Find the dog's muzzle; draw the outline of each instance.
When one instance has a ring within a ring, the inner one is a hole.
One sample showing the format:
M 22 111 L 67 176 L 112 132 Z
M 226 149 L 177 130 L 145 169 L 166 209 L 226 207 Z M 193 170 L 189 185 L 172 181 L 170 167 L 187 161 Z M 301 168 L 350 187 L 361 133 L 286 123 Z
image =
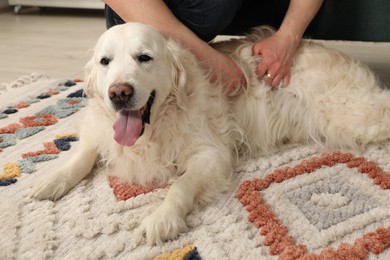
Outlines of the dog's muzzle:
M 141 109 L 137 110 L 132 110 L 132 97 L 134 93 L 134 90 L 132 86 L 128 84 L 118 84 L 110 87 L 109 93 L 109 97 L 113 105 L 115 110 L 118 111 L 117 119 L 113 126 L 114 132 L 114 139 L 120 144 L 126 146 L 132 146 L 144 132 L 145 124 L 146 123 L 150 124 L 151 109 L 154 102 L 155 95 L 155 91 L 153 90 L 150 95 L 146 104 Z

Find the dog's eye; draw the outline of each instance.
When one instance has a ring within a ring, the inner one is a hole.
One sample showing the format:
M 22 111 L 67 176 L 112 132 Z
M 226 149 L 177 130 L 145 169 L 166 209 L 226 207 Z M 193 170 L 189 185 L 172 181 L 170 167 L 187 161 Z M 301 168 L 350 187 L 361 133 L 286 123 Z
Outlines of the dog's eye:
M 147 62 L 153 59 L 153 58 L 148 55 L 144 54 L 138 56 L 138 61 L 142 63 L 143 62 Z
M 100 63 L 101 65 L 106 66 L 110 63 L 110 59 L 106 57 L 102 57 L 104 58 L 101 58 Z

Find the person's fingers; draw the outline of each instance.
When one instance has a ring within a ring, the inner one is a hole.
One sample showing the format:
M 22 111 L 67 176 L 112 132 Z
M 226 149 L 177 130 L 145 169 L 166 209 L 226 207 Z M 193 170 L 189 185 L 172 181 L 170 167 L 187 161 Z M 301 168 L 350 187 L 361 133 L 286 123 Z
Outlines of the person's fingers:
M 257 78 L 258 77 L 263 77 L 267 72 L 268 71 L 271 64 L 271 61 L 266 59 L 263 59 L 258 65 L 256 71 Z
M 267 71 L 263 76 L 264 77 L 262 77 L 266 84 L 270 86 L 271 86 L 273 81 L 275 77 L 271 72 Z
M 255 43 L 252 47 L 252 54 L 261 56 L 261 60 L 256 68 L 256 73 L 257 77 L 262 78 L 266 84 L 272 87 L 276 87 L 280 85 L 285 86 L 289 85 L 290 77 L 290 63 L 283 53 L 283 49 L 278 49 L 270 43 L 272 43 L 271 38 Z
M 255 43 L 252 47 L 252 54 L 253 56 L 257 56 L 261 55 L 262 51 L 261 51 L 263 47 L 263 45 L 261 41 L 259 41 Z
M 291 74 L 289 70 L 286 75 L 285 75 L 283 79 L 283 83 L 282 87 L 287 87 L 289 85 L 291 76 Z
M 278 73 L 274 78 L 271 83 L 271 87 L 278 87 L 281 82 L 283 78 L 283 74 L 282 73 Z
M 242 89 L 245 89 L 247 84 L 246 79 L 243 72 L 242 72 L 241 68 L 236 65 L 236 68 L 232 70 L 234 71 L 229 71 L 225 74 L 224 83 L 227 93 L 228 96 L 235 96 L 239 94 Z
M 260 56 L 262 57 L 258 65 L 257 64 L 256 73 L 257 77 L 262 77 L 266 72 L 270 65 L 272 61 L 270 60 L 266 57 L 264 57 L 262 52 L 263 46 L 263 42 L 261 41 L 257 42 L 252 46 L 252 55 L 255 56 Z
M 264 74 L 263 77 L 264 80 L 269 86 L 274 87 L 278 85 L 283 76 L 283 72 L 284 70 L 279 62 L 276 61 L 270 65 Z

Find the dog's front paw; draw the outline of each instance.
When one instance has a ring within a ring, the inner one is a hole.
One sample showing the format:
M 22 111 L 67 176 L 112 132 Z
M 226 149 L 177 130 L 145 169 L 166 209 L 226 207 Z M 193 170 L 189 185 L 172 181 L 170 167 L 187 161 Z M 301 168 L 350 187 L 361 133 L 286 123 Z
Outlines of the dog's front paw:
M 31 197 L 40 200 L 49 199 L 54 201 L 59 199 L 65 195 L 72 187 L 68 183 L 66 179 L 62 174 L 55 173 L 50 175 L 45 178 L 38 178 L 33 187 L 32 186 Z
M 158 244 L 162 244 L 164 241 L 172 239 L 176 237 L 181 233 L 186 231 L 188 228 L 186 224 L 184 219 L 176 209 L 165 205 L 161 205 L 149 216 L 143 220 L 139 230 L 146 235 L 147 241 L 149 245 Z

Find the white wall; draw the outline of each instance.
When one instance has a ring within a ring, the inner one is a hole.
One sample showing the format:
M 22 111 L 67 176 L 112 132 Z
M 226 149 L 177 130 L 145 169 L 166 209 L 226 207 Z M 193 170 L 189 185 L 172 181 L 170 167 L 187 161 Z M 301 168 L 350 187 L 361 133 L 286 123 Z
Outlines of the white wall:
M 8 0 L 0 0 L 0 8 L 7 7 L 8 5 Z

